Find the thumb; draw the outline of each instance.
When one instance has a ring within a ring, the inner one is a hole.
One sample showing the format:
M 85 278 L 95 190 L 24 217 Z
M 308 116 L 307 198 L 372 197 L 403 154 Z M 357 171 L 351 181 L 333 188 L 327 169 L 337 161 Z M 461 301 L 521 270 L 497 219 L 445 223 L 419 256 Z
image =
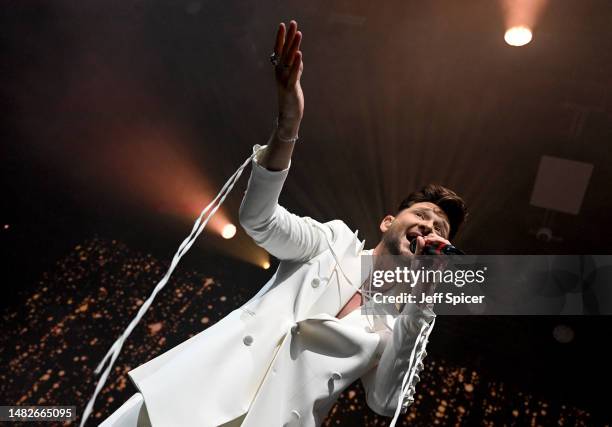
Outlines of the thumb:
M 419 236 L 417 236 L 417 243 L 416 254 L 421 255 L 422 253 L 422 249 L 424 248 L 425 244 L 425 240 L 423 237 Z

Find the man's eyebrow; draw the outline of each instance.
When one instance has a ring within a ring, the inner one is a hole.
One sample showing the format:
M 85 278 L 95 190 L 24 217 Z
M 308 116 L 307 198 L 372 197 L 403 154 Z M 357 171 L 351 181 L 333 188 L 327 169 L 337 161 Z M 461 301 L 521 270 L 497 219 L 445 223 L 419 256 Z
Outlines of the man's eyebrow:
M 450 232 L 450 225 L 447 220 L 443 219 L 437 222 L 439 223 L 437 224 L 441 224 L 444 228 L 446 232 Z M 433 212 L 437 217 L 442 218 L 441 216 L 437 214 L 435 210 L 433 208 L 425 207 L 418 207 L 417 210 Z

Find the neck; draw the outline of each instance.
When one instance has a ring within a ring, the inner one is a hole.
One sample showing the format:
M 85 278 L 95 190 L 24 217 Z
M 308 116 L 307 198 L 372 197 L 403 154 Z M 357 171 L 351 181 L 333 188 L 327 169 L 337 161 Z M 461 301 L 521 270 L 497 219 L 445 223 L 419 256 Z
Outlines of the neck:
M 387 248 L 385 246 L 382 241 L 380 241 L 377 246 L 373 249 L 373 251 L 372 255 L 378 256 L 385 255 L 389 255 Z
M 381 240 L 374 249 L 372 253 L 374 264 L 374 268 L 380 270 L 384 270 L 393 266 L 391 265 L 386 265 L 390 263 L 393 264 L 390 257 L 386 257 L 390 254 L 386 246 L 385 246 Z

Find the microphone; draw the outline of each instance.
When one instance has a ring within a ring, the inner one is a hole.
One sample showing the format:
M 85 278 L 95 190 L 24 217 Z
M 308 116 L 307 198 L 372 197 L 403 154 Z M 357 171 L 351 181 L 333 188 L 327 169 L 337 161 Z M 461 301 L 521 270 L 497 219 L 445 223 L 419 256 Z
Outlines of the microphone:
M 422 255 L 465 255 L 465 253 L 459 249 L 452 245 L 446 244 L 442 242 L 431 242 L 423 247 L 423 251 Z M 416 237 L 410 242 L 410 249 L 413 254 L 416 253 L 417 241 Z

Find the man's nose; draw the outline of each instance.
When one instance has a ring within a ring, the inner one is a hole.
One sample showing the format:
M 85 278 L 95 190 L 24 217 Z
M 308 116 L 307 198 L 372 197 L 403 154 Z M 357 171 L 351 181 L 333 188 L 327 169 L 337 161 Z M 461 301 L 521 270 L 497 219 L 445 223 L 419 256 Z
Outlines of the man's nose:
M 419 224 L 420 233 L 421 232 L 423 236 L 425 236 L 431 234 L 433 231 L 433 221 L 429 222 L 424 221 Z

